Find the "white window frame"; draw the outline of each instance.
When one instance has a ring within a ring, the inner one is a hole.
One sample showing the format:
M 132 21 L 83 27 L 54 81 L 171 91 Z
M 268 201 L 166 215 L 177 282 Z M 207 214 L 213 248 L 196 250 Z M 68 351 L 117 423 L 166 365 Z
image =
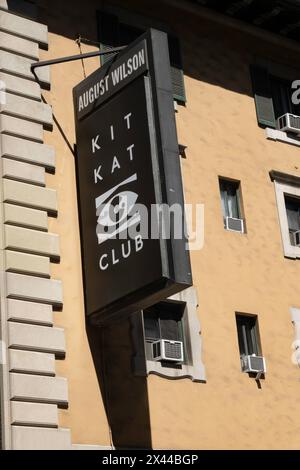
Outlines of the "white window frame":
M 287 214 L 285 202 L 285 195 L 290 196 L 294 196 L 300 198 L 300 177 L 299 180 L 299 186 L 294 185 L 288 183 L 281 180 L 277 180 L 275 175 L 274 182 L 275 190 L 281 233 L 284 255 L 286 257 L 294 259 L 300 259 L 300 247 L 295 246 L 291 245 L 289 231 Z

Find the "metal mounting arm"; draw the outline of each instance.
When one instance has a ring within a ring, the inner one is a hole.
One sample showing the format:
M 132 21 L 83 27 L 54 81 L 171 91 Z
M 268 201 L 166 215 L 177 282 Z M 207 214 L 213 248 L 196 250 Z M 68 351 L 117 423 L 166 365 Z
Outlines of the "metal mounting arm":
M 115 48 L 105 51 L 97 51 L 81 54 L 64 57 L 37 62 L 31 64 L 31 71 L 38 83 L 39 79 L 37 75 L 35 70 L 36 68 L 45 66 L 54 65 L 67 62 L 93 57 L 109 54 L 113 53 L 117 53 L 124 49 L 127 46 L 122 46 L 124 47 Z

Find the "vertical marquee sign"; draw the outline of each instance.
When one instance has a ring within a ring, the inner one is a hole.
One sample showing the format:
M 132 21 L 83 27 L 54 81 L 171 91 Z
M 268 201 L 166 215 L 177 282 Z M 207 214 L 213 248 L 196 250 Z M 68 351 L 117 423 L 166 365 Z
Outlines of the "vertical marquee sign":
M 180 205 L 183 209 L 183 196 L 174 111 L 167 40 L 166 34 L 155 30 L 150 30 L 110 61 L 100 68 L 74 88 L 74 98 L 77 144 L 77 172 L 86 315 L 98 324 L 133 313 L 149 306 L 191 285 L 192 281 L 190 262 L 185 237 L 175 237 L 171 226 L 171 237 L 151 237 L 152 225 L 158 224 L 158 216 L 153 223 L 153 207 Z M 148 226 L 147 237 L 144 229 Z

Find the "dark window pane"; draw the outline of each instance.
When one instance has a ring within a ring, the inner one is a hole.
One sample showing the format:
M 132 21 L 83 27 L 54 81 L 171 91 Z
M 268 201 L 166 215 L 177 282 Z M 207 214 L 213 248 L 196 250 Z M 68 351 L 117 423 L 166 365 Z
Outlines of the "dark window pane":
M 295 245 L 295 241 L 294 238 L 293 233 L 299 230 L 300 230 L 300 199 L 293 197 L 285 195 L 285 201 L 288 224 L 290 235 L 290 241 L 292 245 Z
M 247 350 L 247 354 L 254 354 L 256 353 L 255 346 L 253 339 L 253 336 L 252 331 L 253 327 L 252 322 L 248 321 L 248 318 L 247 320 L 243 326 L 245 330 Z
M 181 326 L 182 316 L 183 313 L 181 304 L 171 303 L 161 303 L 159 309 L 160 325 L 161 337 L 164 339 L 174 340 L 175 341 L 182 340 L 181 329 L 180 324 Z
M 246 355 L 247 353 L 247 346 L 246 342 L 245 329 L 241 321 L 240 322 L 240 318 L 237 318 L 237 324 L 238 338 L 240 354 L 242 355 Z
M 146 339 L 160 339 L 159 321 L 157 316 L 154 311 L 154 313 L 150 311 L 145 310 L 144 313 L 144 321 L 145 335 Z
M 239 182 L 231 181 L 223 179 L 220 179 L 220 192 L 222 205 L 222 209 L 224 218 L 228 217 L 237 218 L 241 218 L 240 208 L 239 195 Z
M 293 114 L 298 115 L 296 116 L 300 116 L 300 104 L 296 104 L 292 103 Z M 294 89 L 293 92 L 295 91 Z
M 252 323 L 250 326 L 251 342 L 252 352 L 249 354 L 254 354 L 258 355 L 261 353 L 260 349 L 258 332 L 257 319 L 255 316 Z
M 162 339 L 165 339 L 177 341 L 180 340 L 179 327 L 179 322 L 175 319 L 166 319 L 162 318 L 160 319 L 160 323 L 161 335 Z
M 300 105 L 292 103 L 292 96 L 294 91 L 295 91 L 292 87 L 292 81 L 286 80 L 281 79 L 276 77 L 271 77 L 271 85 L 274 111 L 276 119 L 286 113 L 291 113 L 296 115 L 300 115 Z
M 221 196 L 222 210 L 224 218 L 228 216 L 229 216 L 228 211 L 227 198 L 227 194 L 226 190 L 221 188 L 220 191 Z
M 227 195 L 228 211 L 230 217 L 239 218 L 239 210 L 238 203 L 237 188 L 232 186 L 230 187 L 228 187 Z
M 271 86 L 273 101 L 274 110 L 276 119 L 286 113 L 293 113 L 293 107 L 291 99 L 292 93 L 291 82 L 289 81 L 283 80 L 276 77 L 271 77 Z
M 255 316 L 237 315 L 236 318 L 238 337 L 240 355 L 250 355 L 254 354 L 259 355 L 260 353 L 260 346 L 259 341 L 257 321 L 257 317 Z
M 119 23 L 119 45 L 121 46 L 125 46 L 129 44 L 139 37 L 144 32 L 143 29 L 140 29 L 133 26 L 121 23 Z
M 185 304 L 168 302 L 162 302 L 144 311 L 144 319 L 145 335 L 146 339 L 165 339 L 181 341 L 183 340 L 182 320 Z

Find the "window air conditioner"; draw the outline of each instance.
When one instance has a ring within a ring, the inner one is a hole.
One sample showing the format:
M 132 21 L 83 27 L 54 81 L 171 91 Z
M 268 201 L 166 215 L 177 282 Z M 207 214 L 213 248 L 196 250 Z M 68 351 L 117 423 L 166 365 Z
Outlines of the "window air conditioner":
M 235 231 L 239 232 L 244 233 L 244 224 L 243 219 L 229 217 L 227 216 L 225 220 L 225 228 L 228 230 Z
M 294 246 L 295 246 L 299 247 L 300 245 L 300 230 L 298 231 L 292 232 L 292 236 L 294 241 Z
M 242 368 L 243 372 L 251 373 L 255 373 L 260 375 L 266 372 L 266 367 L 265 358 L 261 356 L 251 355 L 246 355 L 241 358 L 242 360 Z
M 282 131 L 291 132 L 295 133 L 299 135 L 300 133 L 300 116 L 295 115 L 288 113 L 285 114 L 278 118 L 277 122 L 278 126 L 278 129 Z
M 163 340 L 156 341 L 152 343 L 152 356 L 155 361 L 160 361 L 162 360 L 166 361 L 179 362 L 183 362 L 184 358 L 183 357 L 183 341 L 174 341 L 162 339 Z

